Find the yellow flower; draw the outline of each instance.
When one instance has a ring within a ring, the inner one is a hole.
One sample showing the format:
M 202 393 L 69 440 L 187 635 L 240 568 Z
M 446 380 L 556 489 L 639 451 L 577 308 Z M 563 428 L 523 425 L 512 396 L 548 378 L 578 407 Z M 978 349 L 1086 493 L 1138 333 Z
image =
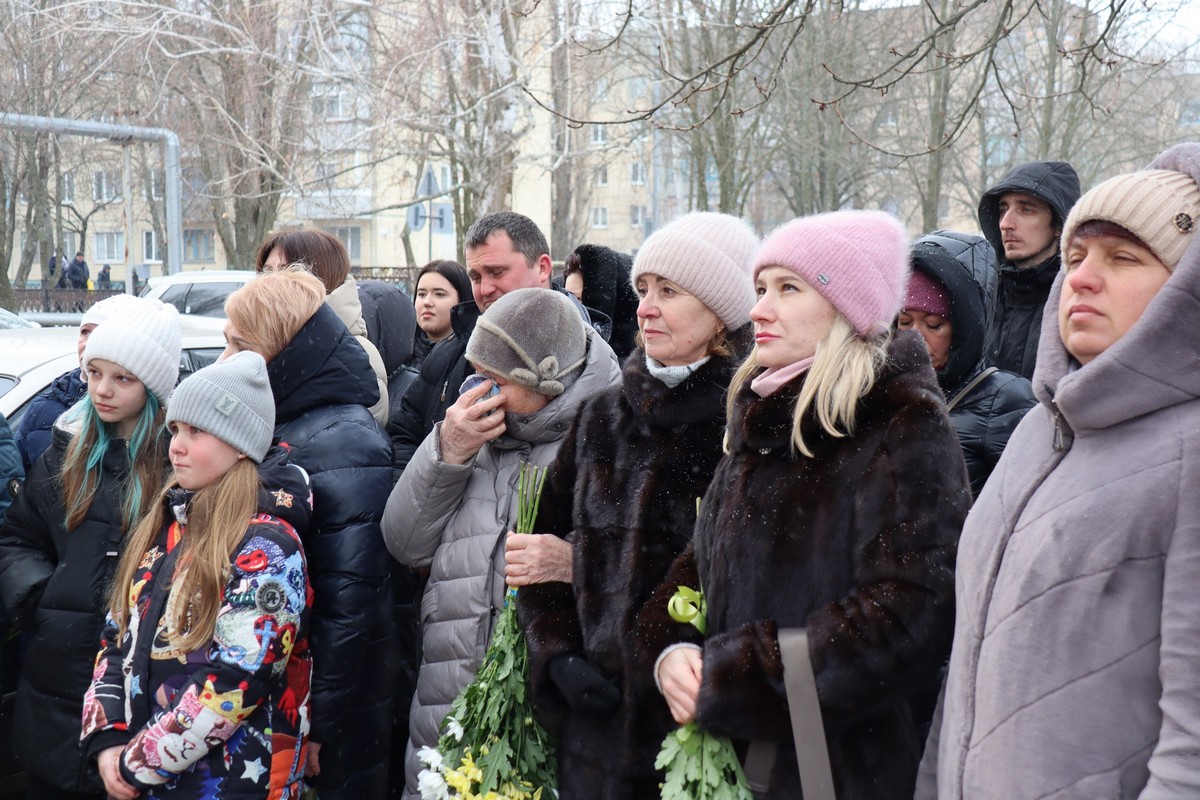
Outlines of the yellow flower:
M 458 770 L 448 770 L 445 774 L 446 783 L 460 795 L 469 796 L 472 783 L 468 776 Z

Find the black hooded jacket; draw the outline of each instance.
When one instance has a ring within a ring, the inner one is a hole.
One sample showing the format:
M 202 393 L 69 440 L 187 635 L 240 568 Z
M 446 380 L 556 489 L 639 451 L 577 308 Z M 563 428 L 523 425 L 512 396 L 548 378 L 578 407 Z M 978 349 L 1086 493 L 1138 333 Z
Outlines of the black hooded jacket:
M 999 203 L 1002 195 L 1013 191 L 1027 194 L 1046 202 L 1052 210 L 1054 228 L 1060 231 L 1069 212 L 1082 193 L 1078 176 L 1069 163 L 1058 161 L 1026 163 L 1015 168 L 981 197 L 978 213 L 981 230 L 990 243 L 1001 266 L 999 285 L 994 312 L 987 331 L 986 350 L 990 360 L 998 367 L 1031 379 L 1035 363 L 1043 308 L 1061 264 L 1059 252 L 1033 268 L 1019 269 L 1005 261 L 1000 226 Z
M 582 301 L 594 318 L 599 311 L 611 320 L 612 332 L 608 342 L 622 363 L 635 348 L 638 324 L 636 315 L 639 299 L 631 283 L 632 257 L 601 245 L 582 244 L 568 258 L 568 266 L 574 261 L 579 265 L 583 278 Z
M 993 250 L 989 243 L 977 236 L 947 231 L 938 231 L 920 238 L 913 246 L 913 268 L 933 278 L 946 288 L 950 303 L 951 335 L 950 353 L 945 366 L 937 372 L 938 382 L 950 406 L 950 419 L 962 448 L 970 479 L 972 494 L 977 497 L 1000 457 L 1015 427 L 1036 401 L 1029 381 L 1015 373 L 999 370 L 989 371 L 991 364 L 984 350 L 989 310 L 996 292 L 997 272 Z
M 304 540 L 314 594 L 310 640 L 314 667 L 311 740 L 323 744 L 321 788 L 335 788 L 335 765 L 382 746 L 386 750 L 397 665 L 391 615 L 383 612 L 391 607 L 388 558 L 379 523 L 391 488 L 391 452 L 389 442 L 367 408 L 378 399 L 377 383 L 364 350 L 328 306 L 323 304 L 267 368 L 276 406 L 276 437 L 290 448 L 291 460 L 311 475 L 314 507 L 312 523 Z

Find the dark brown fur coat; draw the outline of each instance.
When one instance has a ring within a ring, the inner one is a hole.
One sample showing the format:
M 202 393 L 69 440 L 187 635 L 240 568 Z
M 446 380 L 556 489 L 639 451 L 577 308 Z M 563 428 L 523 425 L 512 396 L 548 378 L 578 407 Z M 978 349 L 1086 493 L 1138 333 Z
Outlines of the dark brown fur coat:
M 519 612 L 529 643 L 532 693 L 544 722 L 558 737 L 560 797 L 566 800 L 658 798 L 660 775 L 652 766 L 663 737 L 676 726 L 648 671 L 639 674 L 629 671 L 633 619 L 692 537 L 698 498 L 704 494 L 722 452 L 725 390 L 736 364 L 729 358 L 713 358 L 672 390 L 647 372 L 643 350 L 637 349 L 625 363 L 622 384 L 588 401 L 559 453 L 543 496 L 537 531 L 573 537 L 575 586 L 558 583 L 522 588 L 519 597 Z M 583 656 L 621 688 L 620 706 L 611 714 L 601 715 L 572 711 L 545 669 L 552 658 L 571 654 Z
M 928 688 L 948 654 L 952 632 L 956 543 L 971 499 L 964 464 L 926 350 L 919 336 L 904 332 L 895 338 L 883 374 L 860 404 L 854 436 L 830 438 L 809 418 L 803 432 L 815 457 L 793 456 L 789 451 L 792 411 L 803 377 L 762 399 L 745 386 L 738 394 L 729 455 L 721 462 L 707 493 L 693 546 L 683 554 L 637 621 L 638 661 L 648 668 L 667 643 L 697 639 L 693 628 L 670 621 L 664 605 L 677 586 L 702 583 L 708 602 L 708 638 L 703 644 L 704 668 L 696 718 L 704 729 L 738 740 L 769 739 L 779 744 L 768 797 L 792 800 L 801 796 L 777 637 L 777 627 L 807 627 L 838 800 L 911 798 L 921 747 L 913 717 L 913 694 Z

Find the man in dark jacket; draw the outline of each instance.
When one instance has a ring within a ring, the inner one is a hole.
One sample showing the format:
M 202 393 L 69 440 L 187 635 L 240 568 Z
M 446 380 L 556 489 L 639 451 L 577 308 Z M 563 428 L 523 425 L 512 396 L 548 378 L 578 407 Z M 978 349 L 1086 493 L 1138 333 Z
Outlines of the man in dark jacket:
M 506 293 L 521 288 L 550 288 L 552 263 L 546 238 L 531 219 L 513 212 L 497 212 L 481 218 L 467 232 L 465 238 L 466 263 L 475 301 L 457 304 L 451 311 L 452 335 L 437 344 L 423 363 L 419 375 L 405 394 L 399 415 L 387 425 L 392 439 L 397 472 L 402 472 L 420 444 L 459 396 L 459 389 L 465 377 L 473 372 L 464 355 L 467 342 L 480 314 Z M 586 323 L 594 323 L 587 309 L 570 294 Z M 606 342 L 609 332 L 601 331 Z
M 982 196 L 978 211 L 981 230 L 994 249 L 1001 268 L 996 305 L 988 329 L 985 349 L 990 361 L 999 368 L 1032 379 L 1041 326 L 1042 310 L 1060 266 L 1059 239 L 1066 216 L 1081 194 L 1077 172 L 1065 161 L 1042 161 L 1017 166 Z
M 90 276 L 90 271 L 86 262 L 82 251 L 78 251 L 72 261 L 68 263 L 63 273 L 68 288 L 79 289 L 86 289 Z

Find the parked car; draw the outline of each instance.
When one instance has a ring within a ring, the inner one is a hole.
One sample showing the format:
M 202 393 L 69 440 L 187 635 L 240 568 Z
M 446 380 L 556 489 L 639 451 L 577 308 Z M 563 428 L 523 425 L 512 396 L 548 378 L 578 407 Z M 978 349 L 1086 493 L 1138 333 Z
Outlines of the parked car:
M 138 295 L 145 297 L 152 297 L 175 306 L 181 314 L 186 314 L 218 318 L 224 318 L 224 302 L 227 297 L 255 276 L 252 270 L 202 270 L 183 272 L 166 276 L 151 277 Z
M 78 333 L 77 328 L 26 328 L 0 331 L 0 410 L 14 427 L 29 401 L 48 386 L 58 376 L 78 365 L 77 345 Z M 215 361 L 226 346 L 219 324 L 212 320 L 182 317 L 183 347 L 180 366 L 181 378 Z
M 38 328 L 38 323 L 28 320 L 6 309 L 0 308 L 0 330 Z

